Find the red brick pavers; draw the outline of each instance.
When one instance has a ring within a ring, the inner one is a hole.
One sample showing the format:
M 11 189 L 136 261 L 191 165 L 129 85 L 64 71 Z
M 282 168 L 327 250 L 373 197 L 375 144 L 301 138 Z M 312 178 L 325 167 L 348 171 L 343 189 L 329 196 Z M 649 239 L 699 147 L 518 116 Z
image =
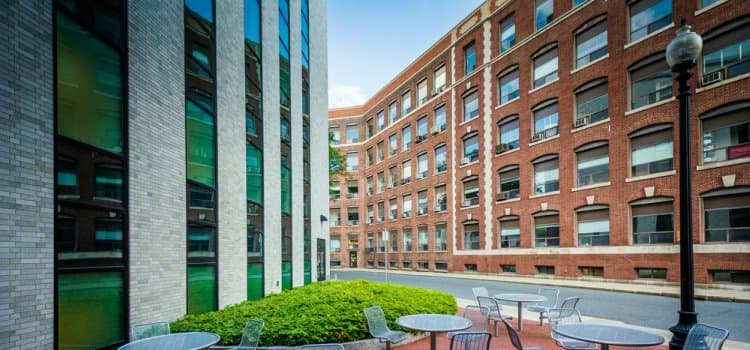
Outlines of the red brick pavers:
M 549 349 L 551 350 L 560 349 L 551 338 L 548 323 L 540 327 L 539 323 L 532 320 L 525 320 L 523 330 L 519 334 L 524 347 L 540 347 L 545 350 Z M 504 325 L 499 325 L 500 333 L 497 337 L 493 336 L 490 345 L 490 349 L 501 349 L 510 350 L 514 349 L 511 344 Z M 429 349 L 430 343 L 429 336 L 421 340 L 409 344 L 393 346 L 395 350 L 416 350 Z M 446 334 L 439 334 L 437 337 L 437 349 L 449 349 L 450 345 L 450 340 Z M 622 347 L 610 346 L 610 349 L 625 349 L 634 350 L 638 349 L 661 350 L 668 349 L 667 345 L 659 345 L 661 346 L 641 347 Z M 494 323 L 490 323 L 488 331 L 492 333 L 493 329 Z M 515 327 L 517 321 L 515 318 L 509 322 Z M 463 312 L 459 310 L 459 315 Z

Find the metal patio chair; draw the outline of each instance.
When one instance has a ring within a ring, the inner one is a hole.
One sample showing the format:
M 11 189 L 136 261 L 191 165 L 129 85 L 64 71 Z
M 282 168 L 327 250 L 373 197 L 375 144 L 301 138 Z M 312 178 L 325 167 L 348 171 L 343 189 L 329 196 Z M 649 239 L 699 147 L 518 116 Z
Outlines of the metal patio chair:
M 161 321 L 157 322 L 141 324 L 137 324 L 131 328 L 131 341 L 157 336 L 170 334 L 169 322 L 165 321 Z
M 530 305 L 525 308 L 529 311 L 539 313 L 540 326 L 543 324 L 543 319 L 547 317 L 545 315 L 548 310 L 556 307 L 559 294 L 559 290 L 555 288 L 539 288 L 538 295 L 548 298 L 544 301 L 535 303 Z
M 242 350 L 255 349 L 258 345 L 261 334 L 264 327 L 264 321 L 255 319 L 246 322 L 245 328 L 244 328 L 239 346 L 235 347 L 234 350 Z
M 480 332 L 484 332 L 487 330 L 489 309 L 485 307 L 474 305 L 465 306 L 462 316 L 463 317 L 471 321 L 472 324 L 470 328 L 461 331 L 449 332 L 447 337 L 451 338 L 454 335 L 462 333 Z
M 577 304 L 580 300 L 580 297 L 571 297 L 564 299 L 559 308 L 562 309 L 576 309 Z
M 388 328 L 384 313 L 380 306 L 365 307 L 364 312 L 367 319 L 368 327 L 371 335 L 381 341 L 386 343 L 386 350 L 390 350 L 391 343 L 397 343 L 403 341 L 406 337 L 406 333 L 401 331 L 393 331 Z
M 477 300 L 480 306 L 485 307 L 489 309 L 488 322 L 494 322 L 494 336 L 499 336 L 499 331 L 498 323 L 503 318 L 511 319 L 512 317 L 505 315 L 501 314 L 502 307 L 496 299 L 488 297 L 477 296 Z
M 491 341 L 491 334 L 488 332 L 464 332 L 455 334 L 451 337 L 450 350 L 489 350 L 489 346 Z
M 597 344 L 578 340 L 562 336 L 554 332 L 557 326 L 564 324 L 581 323 L 580 313 L 576 310 L 571 308 L 561 308 L 559 309 L 552 309 L 548 310 L 548 317 L 550 328 L 550 334 L 553 340 L 562 348 L 568 350 L 580 350 L 584 349 L 589 350 L 597 350 Z
M 686 350 L 720 350 L 728 337 L 729 331 L 722 328 L 700 323 L 693 325 L 687 337 L 683 349 Z
M 521 342 L 520 338 L 516 331 L 510 323 L 506 320 L 502 318 L 502 322 L 505 324 L 511 343 L 516 350 L 543 350 L 539 347 L 524 347 Z

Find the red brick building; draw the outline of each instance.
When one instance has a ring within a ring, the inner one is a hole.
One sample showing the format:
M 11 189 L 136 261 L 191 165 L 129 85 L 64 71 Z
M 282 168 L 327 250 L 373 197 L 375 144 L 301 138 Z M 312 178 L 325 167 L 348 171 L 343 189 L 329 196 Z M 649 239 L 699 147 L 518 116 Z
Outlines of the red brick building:
M 341 143 L 338 148 L 351 159 L 350 179 L 336 179 L 331 199 L 331 266 L 383 268 L 425 271 L 468 271 L 564 278 L 601 278 L 617 280 L 679 281 L 678 107 L 675 84 L 663 54 L 682 18 L 704 37 L 704 51 L 694 70 L 691 124 L 695 273 L 697 283 L 750 283 L 750 2 L 737 0 L 666 0 L 614 1 L 548 0 L 520 1 L 496 0 L 483 3 L 362 106 L 329 110 L 329 126 Z M 389 231 L 387 262 L 382 231 Z

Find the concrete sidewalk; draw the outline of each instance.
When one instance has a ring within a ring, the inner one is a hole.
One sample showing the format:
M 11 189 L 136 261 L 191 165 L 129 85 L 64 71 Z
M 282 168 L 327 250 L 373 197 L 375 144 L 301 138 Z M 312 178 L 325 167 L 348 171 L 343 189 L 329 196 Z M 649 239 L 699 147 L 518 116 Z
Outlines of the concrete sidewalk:
M 678 284 L 659 282 L 635 282 L 628 283 L 595 279 L 570 279 L 548 278 L 504 275 L 492 275 L 475 273 L 435 272 L 421 272 L 397 270 L 388 270 L 388 274 L 441 277 L 448 277 L 452 278 L 494 281 L 563 287 L 579 288 L 640 294 L 665 296 L 679 298 L 680 289 Z M 706 288 L 702 286 L 696 286 L 695 295 L 696 300 L 739 302 L 750 303 L 750 290 L 739 288 Z M 384 273 L 384 269 L 374 269 L 349 268 L 345 269 L 331 269 L 331 278 L 335 279 L 336 271 L 355 271 Z

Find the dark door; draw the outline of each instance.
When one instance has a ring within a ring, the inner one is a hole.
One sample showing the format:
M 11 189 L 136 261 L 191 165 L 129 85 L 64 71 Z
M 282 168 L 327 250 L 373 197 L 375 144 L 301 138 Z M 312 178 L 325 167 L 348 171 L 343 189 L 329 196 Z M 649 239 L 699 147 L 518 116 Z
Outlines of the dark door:
M 352 251 L 350 252 L 349 261 L 349 267 L 352 268 L 356 268 L 357 266 L 357 251 Z
M 326 268 L 327 264 L 326 255 L 326 240 L 318 238 L 317 241 L 317 254 L 318 268 L 317 266 L 318 275 L 317 281 L 325 281 L 326 277 Z

